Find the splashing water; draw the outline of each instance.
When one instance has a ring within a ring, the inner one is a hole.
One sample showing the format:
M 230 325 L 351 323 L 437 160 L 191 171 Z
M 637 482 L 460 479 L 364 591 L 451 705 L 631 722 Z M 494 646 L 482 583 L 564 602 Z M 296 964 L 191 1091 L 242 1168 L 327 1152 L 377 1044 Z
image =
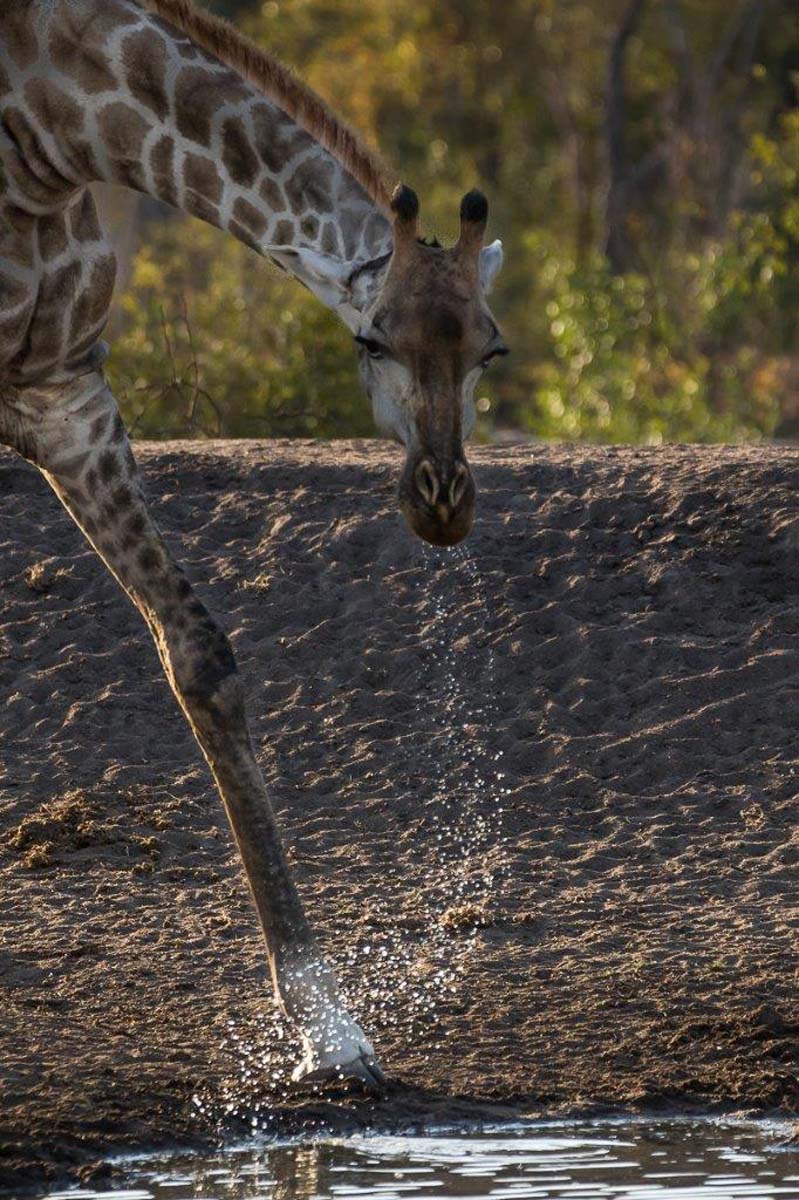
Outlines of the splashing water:
M 416 896 L 412 931 L 398 917 L 395 905 L 377 893 L 370 903 L 371 928 L 366 939 L 329 950 L 345 1001 L 379 1046 L 381 1033 L 389 1032 L 425 1049 L 425 1061 L 441 1046 L 441 1007 L 455 993 L 466 972 L 480 929 L 491 922 L 491 901 L 503 858 L 502 803 L 508 791 L 501 768 L 502 750 L 491 747 L 491 732 L 498 714 L 494 657 L 483 581 L 474 562 L 461 545 L 449 550 L 421 549 L 423 574 L 420 634 L 425 654 L 418 682 L 419 727 L 414 734 L 415 768 L 426 782 L 423 830 L 428 855 L 421 908 Z M 275 1003 L 245 1027 L 229 1021 L 225 1046 L 239 1068 L 214 1097 L 195 1096 L 194 1103 L 204 1123 L 224 1123 L 233 1116 L 246 1121 L 254 1132 L 269 1132 L 271 1107 L 289 1094 L 298 1035 Z M 463 669 L 467 653 L 469 673 Z
M 490 749 L 488 729 L 497 716 L 494 652 L 484 635 L 486 609 L 481 578 L 474 562 L 460 546 L 449 553 L 461 569 L 455 573 L 445 562 L 444 567 L 474 598 L 478 630 L 464 605 L 453 608 L 451 589 L 438 560 L 433 560 L 438 570 L 431 596 L 435 614 L 430 630 L 432 675 L 437 678 L 440 700 L 436 721 L 439 731 L 430 750 L 436 770 L 436 790 L 430 802 L 439 817 L 438 917 L 462 912 L 466 923 L 471 910 L 477 917 L 492 897 L 501 838 L 503 784 L 504 774 L 498 767 L 504 752 Z M 481 682 L 467 692 L 460 658 L 468 652 L 473 672 L 478 654 L 483 660 L 475 673 Z M 466 650 L 456 648 L 466 638 Z
M 502 799 L 507 790 L 499 766 L 503 751 L 491 749 L 488 732 L 497 715 L 494 654 L 486 634 L 488 621 L 482 581 L 474 562 L 460 546 L 447 551 L 422 550 L 425 571 L 422 633 L 426 661 L 419 678 L 417 710 L 425 721 L 415 740 L 416 767 L 427 783 L 423 836 L 429 851 L 422 912 L 413 912 L 421 930 L 412 937 L 389 903 L 376 896 L 371 905 L 377 931 L 367 944 L 349 947 L 336 963 L 343 978 L 357 978 L 358 986 L 347 996 L 364 1026 L 377 1033 L 390 1029 L 418 1047 L 423 1037 L 427 1043 L 426 1060 L 441 1043 L 429 1040 L 440 1035 L 440 1009 L 468 969 L 470 953 L 482 927 L 490 923 L 490 904 L 502 855 Z M 469 685 L 463 667 L 463 655 L 469 654 Z

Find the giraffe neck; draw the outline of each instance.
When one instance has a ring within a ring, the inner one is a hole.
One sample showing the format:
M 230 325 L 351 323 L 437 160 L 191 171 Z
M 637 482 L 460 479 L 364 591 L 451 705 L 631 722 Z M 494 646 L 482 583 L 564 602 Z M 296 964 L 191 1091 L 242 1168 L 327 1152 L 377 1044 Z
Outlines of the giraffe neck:
M 379 207 L 342 163 L 302 126 L 239 74 L 191 42 L 181 31 L 128 0 L 65 0 L 56 6 L 22 5 L 31 26 L 28 39 L 8 38 L 3 62 L 14 94 L 23 102 L 4 118 L 20 147 L 41 145 L 67 191 L 94 180 L 116 183 L 146 193 L 223 229 L 263 254 L 272 246 L 308 248 L 355 262 L 377 258 L 390 250 L 390 225 Z M 41 202 L 42 187 L 53 201 L 53 181 L 43 182 L 34 162 L 22 165 L 16 185 L 24 190 L 27 165 L 30 199 Z M 0 27 L 13 18 L 0 17 Z

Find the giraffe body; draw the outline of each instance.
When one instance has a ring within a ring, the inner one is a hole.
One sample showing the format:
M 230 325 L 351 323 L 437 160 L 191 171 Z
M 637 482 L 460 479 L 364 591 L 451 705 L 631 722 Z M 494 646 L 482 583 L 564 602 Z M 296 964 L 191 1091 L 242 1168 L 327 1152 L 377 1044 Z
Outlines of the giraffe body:
M 383 1081 L 370 1043 L 341 1000 L 336 982 L 314 939 L 290 873 L 249 735 L 243 696 L 230 644 L 174 562 L 145 505 L 134 457 L 102 368 L 107 349 L 100 340 L 113 294 L 116 264 L 101 228 L 89 185 L 103 180 L 145 192 L 227 231 L 298 278 L 340 316 L 361 344 L 362 373 L 380 422 L 408 446 L 402 503 L 412 527 L 431 541 L 458 541 L 470 527 L 475 493 L 462 450 L 462 408 L 475 384 L 475 358 L 500 337 L 483 301 L 487 267 L 480 255 L 484 218 L 462 209 L 462 239 L 452 252 L 418 246 L 404 191 L 389 210 L 388 193 L 375 160 L 300 82 L 222 25 L 180 0 L 9 0 L 0 14 L 0 439 L 36 465 L 140 612 L 155 641 L 167 677 L 211 768 L 231 823 L 261 922 L 277 997 L 299 1029 L 305 1051 L 301 1074 L 351 1076 L 374 1089 Z

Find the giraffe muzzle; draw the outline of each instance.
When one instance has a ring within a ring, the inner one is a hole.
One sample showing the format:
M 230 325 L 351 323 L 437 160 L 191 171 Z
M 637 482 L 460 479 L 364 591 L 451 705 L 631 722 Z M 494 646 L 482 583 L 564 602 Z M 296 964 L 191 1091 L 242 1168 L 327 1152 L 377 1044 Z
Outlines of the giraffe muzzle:
M 452 546 L 463 540 L 471 530 L 474 521 L 475 489 L 473 478 L 467 463 L 461 457 L 448 463 L 437 462 L 432 455 L 424 454 L 409 459 L 400 483 L 400 504 L 409 526 L 422 539 L 435 546 Z

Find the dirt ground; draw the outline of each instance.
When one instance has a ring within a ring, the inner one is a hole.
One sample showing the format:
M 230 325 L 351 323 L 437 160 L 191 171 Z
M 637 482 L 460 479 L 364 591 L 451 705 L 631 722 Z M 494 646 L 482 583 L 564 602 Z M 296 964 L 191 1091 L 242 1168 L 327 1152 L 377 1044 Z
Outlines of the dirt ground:
M 232 638 L 249 691 L 254 736 L 310 914 L 397 1086 L 382 1103 L 281 1103 L 263 1065 L 291 1060 L 275 1041 L 264 957 L 249 898 L 209 775 L 166 685 L 138 618 L 30 466 L 0 455 L 0 1188 L 19 1188 L 66 1176 L 117 1148 L 213 1137 L 230 1104 L 245 1121 L 260 1098 L 267 1120 L 399 1123 L 479 1111 L 485 1101 L 539 1113 L 622 1106 L 794 1111 L 799 1103 L 799 902 L 799 453 L 781 448 L 611 449 L 529 446 L 475 452 L 480 519 L 463 553 L 427 551 L 406 532 L 393 500 L 398 453 L 381 443 L 240 442 L 139 447 L 151 502 L 170 543 Z

